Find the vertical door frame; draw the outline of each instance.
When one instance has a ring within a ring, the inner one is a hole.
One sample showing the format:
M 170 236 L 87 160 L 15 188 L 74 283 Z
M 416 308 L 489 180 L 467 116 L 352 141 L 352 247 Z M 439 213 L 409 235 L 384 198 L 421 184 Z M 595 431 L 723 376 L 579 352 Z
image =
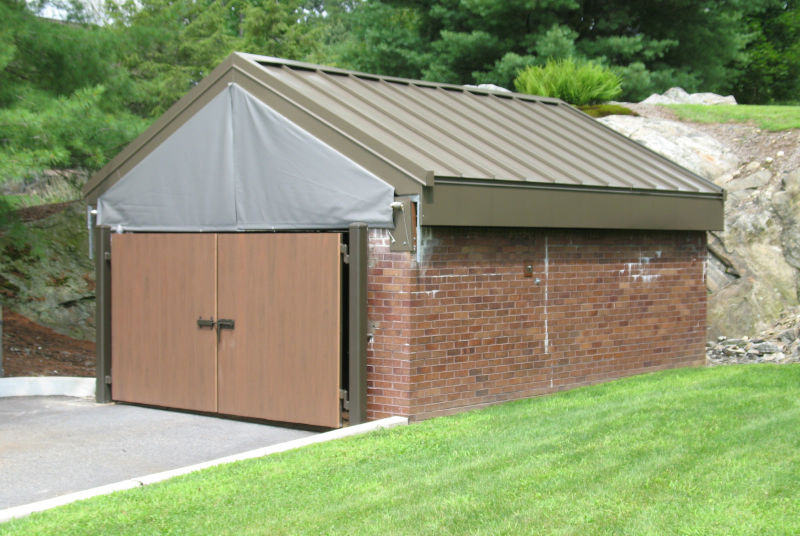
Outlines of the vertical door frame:
M 96 309 L 95 314 L 96 342 L 96 389 L 95 398 L 97 403 L 108 403 L 112 402 L 111 393 L 111 282 L 110 257 L 110 228 L 97 226 L 92 229 L 94 241 Z
M 348 273 L 348 367 L 348 383 L 349 425 L 359 424 L 367 421 L 367 345 L 368 341 L 367 322 L 367 284 L 368 228 L 366 223 L 352 223 L 348 228 L 349 240 L 347 269 Z

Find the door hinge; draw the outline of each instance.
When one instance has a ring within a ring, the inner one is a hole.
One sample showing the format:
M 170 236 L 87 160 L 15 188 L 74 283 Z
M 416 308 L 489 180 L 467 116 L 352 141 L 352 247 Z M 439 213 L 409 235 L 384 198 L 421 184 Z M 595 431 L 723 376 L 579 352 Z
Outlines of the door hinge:
M 342 402 L 342 406 L 344 410 L 348 410 L 349 412 L 350 406 L 350 402 L 348 396 L 348 391 L 344 389 L 340 389 L 339 392 L 339 397 Z
M 105 253 L 104 251 L 104 260 L 109 261 L 111 260 L 111 253 L 110 251 L 106 251 Z
M 349 264 L 349 252 L 348 245 L 346 244 L 340 244 L 340 251 L 343 257 L 343 263 L 345 264 Z
M 112 383 L 112 376 L 110 375 L 106 375 L 104 378 L 104 383 L 107 385 L 111 385 Z

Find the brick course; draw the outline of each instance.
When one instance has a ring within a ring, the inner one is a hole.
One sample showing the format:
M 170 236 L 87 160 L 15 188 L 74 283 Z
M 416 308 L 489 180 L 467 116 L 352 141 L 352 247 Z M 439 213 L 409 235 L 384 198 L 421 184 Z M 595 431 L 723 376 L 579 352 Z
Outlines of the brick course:
M 438 227 L 423 228 L 418 263 L 416 254 L 390 252 L 388 231 L 371 229 L 368 278 L 368 315 L 373 336 L 368 348 L 368 419 L 400 414 L 420 419 L 514 399 L 528 397 L 648 371 L 703 363 L 706 325 L 705 232 L 551 230 L 547 229 L 492 229 Z M 532 265 L 533 273 L 526 277 L 525 266 Z

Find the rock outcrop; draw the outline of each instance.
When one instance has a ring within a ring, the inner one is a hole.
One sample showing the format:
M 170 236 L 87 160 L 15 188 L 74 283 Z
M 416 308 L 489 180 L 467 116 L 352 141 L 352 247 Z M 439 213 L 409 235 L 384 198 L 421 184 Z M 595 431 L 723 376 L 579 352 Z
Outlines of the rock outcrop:
M 731 173 L 739 166 L 739 160 L 732 150 L 713 137 L 687 124 L 672 120 L 624 115 L 612 115 L 598 119 L 602 123 L 705 178 L 711 180 Z
M 9 228 L 5 228 L 0 241 L 0 301 L 7 307 L 64 335 L 79 339 L 94 339 L 94 265 L 88 255 L 88 234 L 86 230 L 85 205 L 80 201 L 57 205 L 46 205 L 23 210 L 24 216 Z
M 698 93 L 690 94 L 680 87 L 674 87 L 661 94 L 653 94 L 643 101 L 642 104 L 656 105 L 657 104 L 694 104 L 713 105 L 724 104 L 733 105 L 737 104 L 735 97 L 731 95 L 723 96 L 712 93 Z
M 729 338 L 725 336 L 719 336 L 713 341 L 708 342 L 706 348 L 708 364 L 713 365 L 759 363 L 776 363 L 780 364 L 800 362 L 800 308 L 792 307 L 784 311 L 776 323 L 754 337 L 744 336 L 740 338 Z
M 778 320 L 786 309 L 797 305 L 800 291 L 800 131 L 763 132 L 749 125 L 699 125 L 664 119 L 668 111 L 653 111 L 658 117 L 610 116 L 599 120 L 605 124 L 726 189 L 725 230 L 709 233 L 707 282 L 709 290 L 708 314 L 709 336 L 755 336 Z M 634 105 L 636 111 L 646 116 L 648 108 Z

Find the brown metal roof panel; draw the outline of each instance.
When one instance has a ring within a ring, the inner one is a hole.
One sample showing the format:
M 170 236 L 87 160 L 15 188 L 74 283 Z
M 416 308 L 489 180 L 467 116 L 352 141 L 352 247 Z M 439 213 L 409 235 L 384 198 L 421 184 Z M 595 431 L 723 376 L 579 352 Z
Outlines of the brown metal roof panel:
M 340 74 L 357 77 L 369 80 L 377 80 L 437 88 L 454 89 L 460 91 L 468 91 L 472 93 L 487 94 L 499 93 L 506 94 L 506 92 L 474 87 L 468 88 L 461 85 L 433 82 L 360 72 L 333 67 L 302 62 L 298 61 L 234 51 L 233 55 L 243 58 L 264 68 L 285 66 L 300 70 Z M 514 94 L 515 99 L 557 103 L 562 101 L 554 98 L 522 94 Z
M 593 168 L 594 172 L 604 177 L 609 187 L 624 187 L 657 189 L 659 183 L 650 176 L 649 170 L 641 167 L 639 162 L 633 161 L 628 161 L 605 146 L 597 144 L 591 133 L 593 124 L 588 122 L 592 120 L 576 122 L 572 117 L 564 119 L 557 115 L 558 111 L 561 107 L 544 105 L 534 113 L 526 109 L 521 112 L 530 116 L 530 120 L 538 122 L 556 140 L 571 153 L 572 157 L 580 160 Z
M 356 130 L 365 133 L 386 145 L 392 147 L 425 168 L 441 174 L 460 173 L 458 167 L 452 167 L 429 152 L 421 149 L 420 145 L 411 142 L 415 134 L 401 125 L 393 122 L 391 118 L 377 109 L 357 103 L 343 95 L 341 90 L 332 85 L 319 74 L 315 74 L 313 78 L 290 69 L 271 69 L 270 74 L 279 79 L 294 90 L 301 93 L 317 106 L 334 116 L 338 127 L 344 130 Z
M 399 101 L 383 86 L 394 86 L 399 84 L 367 80 L 351 76 L 346 79 L 342 77 L 330 78 L 336 84 L 353 99 L 365 107 L 388 118 L 395 124 L 399 124 L 412 133 L 408 137 L 408 142 L 416 145 L 417 149 L 426 151 L 449 164 L 450 168 L 460 168 L 462 174 L 469 175 L 468 169 L 463 165 L 467 163 L 487 177 L 496 176 L 496 162 L 491 159 L 472 158 L 466 159 L 463 154 L 475 152 L 458 138 L 460 133 L 426 120 L 418 106 Z
M 659 189 L 716 193 L 720 191 L 718 187 L 699 176 L 628 138 L 608 128 L 604 125 L 567 106 L 562 106 L 552 111 L 561 121 L 577 125 L 582 123 L 586 126 L 585 130 L 577 134 L 589 144 L 592 144 L 618 157 L 620 162 L 628 163 L 645 173 L 651 174 L 655 180 L 654 188 Z
M 422 127 L 432 132 L 455 150 L 454 156 L 488 171 L 487 175 L 491 177 L 514 180 L 525 180 L 532 175 L 531 167 L 498 153 L 495 147 L 479 134 L 479 125 L 458 120 L 426 96 L 420 95 L 419 92 L 435 92 L 436 88 L 410 88 L 404 91 L 395 84 L 386 84 L 392 98 L 410 114 L 414 115 Z
M 531 129 L 531 124 L 520 119 L 516 113 L 491 113 L 489 107 L 493 102 L 488 96 L 476 95 L 468 93 L 462 94 L 452 91 L 440 91 L 437 97 L 451 102 L 442 104 L 450 108 L 451 113 L 470 116 L 472 121 L 489 136 L 496 138 L 513 157 L 524 161 L 534 173 L 534 177 L 543 173 L 539 170 L 545 170 L 545 180 L 527 179 L 533 182 L 549 182 L 571 184 L 591 183 L 606 186 L 606 182 L 597 177 L 593 169 L 577 159 L 562 159 L 557 161 L 553 156 L 559 150 L 540 129 Z
M 697 191 L 693 183 L 687 181 L 679 174 L 675 173 L 675 168 L 655 168 L 651 163 L 636 156 L 635 148 L 625 144 L 621 146 L 609 145 L 603 136 L 598 136 L 599 124 L 593 119 L 579 113 L 570 113 L 567 105 L 557 107 L 549 106 L 542 107 L 538 117 L 552 125 L 558 125 L 558 134 L 582 149 L 581 156 L 584 160 L 592 162 L 599 172 L 606 173 L 609 178 L 609 185 L 613 187 L 629 187 L 673 191 Z
M 330 95 L 353 109 L 360 109 L 364 115 L 374 118 L 377 128 L 386 128 L 392 135 L 401 136 L 407 145 L 443 164 L 445 169 L 434 169 L 437 175 L 446 175 L 456 170 L 460 175 L 479 178 L 525 179 L 530 172 L 528 168 L 513 162 L 506 162 L 485 150 L 483 141 L 473 135 L 470 130 L 451 123 L 423 100 L 418 100 L 403 93 L 400 89 L 408 86 L 403 84 L 321 73 L 310 74 L 299 72 L 295 73 L 311 84 L 316 85 L 318 90 Z
M 406 150 L 402 151 L 409 159 L 426 158 L 439 162 L 439 166 L 431 166 L 436 175 L 562 183 L 655 190 L 718 193 L 719 189 L 707 181 L 660 157 L 651 159 L 654 154 L 608 129 L 558 100 L 518 94 L 507 94 L 449 85 L 374 75 L 262 57 L 247 56 L 268 71 L 283 69 L 299 73 L 321 92 L 332 92 L 343 101 L 365 109 L 364 113 L 382 123 L 372 128 L 387 130 L 404 138 Z M 480 108 L 490 108 L 488 117 L 471 116 L 474 111 L 454 114 L 454 108 L 444 106 L 440 94 L 450 95 L 462 105 L 472 99 L 480 100 Z M 515 134 L 533 147 L 533 151 L 525 151 L 508 140 Z M 337 89 L 321 86 L 317 78 L 336 78 Z M 505 116 L 498 114 L 497 102 L 507 109 Z M 509 132 L 509 122 L 513 125 L 514 132 Z
M 322 73 L 310 73 L 290 70 L 286 73 L 282 73 L 286 80 L 294 83 L 297 90 L 302 91 L 327 110 L 336 114 L 343 121 L 344 129 L 348 125 L 358 128 L 363 132 L 389 143 L 394 141 L 396 145 L 402 145 L 402 151 L 405 156 L 420 161 L 422 165 L 433 170 L 436 175 L 474 176 L 492 178 L 491 161 L 465 160 L 458 150 L 441 150 L 433 140 L 445 138 L 442 132 L 433 132 L 427 134 L 399 117 L 403 115 L 394 107 L 395 111 L 376 105 L 375 100 L 356 98 L 350 88 L 343 88 L 338 81 Z
M 617 186 L 614 182 L 609 180 L 608 175 L 596 166 L 592 161 L 585 158 L 579 146 L 558 131 L 559 127 L 545 120 L 526 106 L 503 99 L 489 98 L 486 104 L 487 108 L 518 129 L 520 137 L 528 142 L 536 145 L 546 152 L 548 158 L 571 170 L 580 184 L 592 186 Z M 623 184 L 624 187 L 634 187 L 634 183 Z
M 545 142 L 555 147 L 555 153 L 561 161 L 571 162 L 585 170 L 593 176 L 602 184 L 609 187 L 638 188 L 654 188 L 654 183 L 645 179 L 636 173 L 629 172 L 629 167 L 615 165 L 613 158 L 607 152 L 599 150 L 581 140 L 586 123 L 580 124 L 577 129 L 567 121 L 560 121 L 550 114 L 559 106 L 547 104 L 535 104 L 531 106 L 509 106 L 506 101 L 495 101 L 496 105 L 505 108 L 506 113 L 513 113 L 529 125 L 536 125 L 537 136 Z
M 626 143 L 619 145 L 610 142 L 593 119 L 584 118 L 582 115 L 569 113 L 569 109 L 565 106 L 543 110 L 543 115 L 551 117 L 553 122 L 563 125 L 563 129 L 590 154 L 597 159 L 598 164 L 610 174 L 620 177 L 630 177 L 637 182 L 637 186 L 661 190 L 678 191 L 696 191 L 694 185 L 686 180 L 672 168 L 659 168 L 646 160 L 641 159 L 636 152 L 636 147 Z

